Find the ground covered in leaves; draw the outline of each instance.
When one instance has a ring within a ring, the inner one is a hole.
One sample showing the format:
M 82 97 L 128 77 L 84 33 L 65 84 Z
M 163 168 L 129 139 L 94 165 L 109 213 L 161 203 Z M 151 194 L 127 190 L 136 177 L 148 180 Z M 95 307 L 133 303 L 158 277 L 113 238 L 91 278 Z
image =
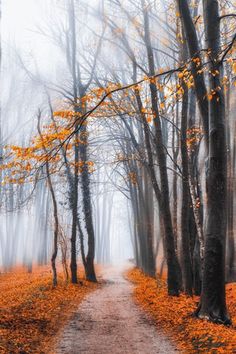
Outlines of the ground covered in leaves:
M 59 274 L 59 285 L 55 288 L 52 287 L 52 275 L 49 267 L 41 267 L 34 269 L 30 274 L 24 269 L 19 269 L 6 273 L 0 273 L 0 353 L 19 353 L 23 354 L 34 353 L 49 353 L 53 345 L 53 339 L 63 326 L 70 316 L 71 312 L 83 299 L 87 294 L 97 288 L 97 284 L 91 284 L 82 279 L 83 285 L 77 285 L 67 284 L 64 279 L 62 273 Z
M 145 311 L 152 315 L 159 329 L 162 328 L 164 332 L 175 340 L 180 350 L 184 353 L 205 353 L 209 354 L 220 353 L 236 353 L 236 284 L 231 284 L 227 285 L 227 301 L 230 314 L 233 322 L 233 326 L 227 327 L 211 323 L 192 317 L 192 314 L 196 308 L 199 298 L 195 297 L 191 298 L 182 294 L 178 297 L 168 297 L 167 292 L 166 281 L 162 279 L 157 280 L 146 276 L 138 269 L 134 269 L 128 272 L 127 277 L 135 284 L 134 293 L 134 297 L 136 302 L 143 307 Z

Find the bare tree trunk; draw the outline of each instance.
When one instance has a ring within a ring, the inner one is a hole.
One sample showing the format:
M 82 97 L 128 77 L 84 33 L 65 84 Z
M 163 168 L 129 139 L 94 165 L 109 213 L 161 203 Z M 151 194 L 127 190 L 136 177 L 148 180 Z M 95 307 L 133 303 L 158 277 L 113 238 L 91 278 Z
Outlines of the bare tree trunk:
M 78 177 L 79 169 L 78 165 L 79 159 L 79 146 L 78 148 L 79 141 L 78 136 L 78 132 L 76 132 L 74 140 L 74 161 L 75 167 L 74 165 L 73 187 L 72 193 L 70 196 L 70 203 L 72 207 L 72 222 L 71 243 L 71 260 L 70 264 L 71 274 L 71 282 L 74 283 L 78 283 L 77 274 L 77 254 L 76 245 L 77 233 L 78 203 Z
M 235 281 L 236 274 L 235 269 L 235 254 L 234 221 L 234 203 L 235 181 L 235 175 L 236 153 L 236 139 L 234 136 L 233 143 L 233 150 L 232 157 L 230 165 L 230 175 L 228 185 L 228 197 L 229 201 L 228 212 L 228 263 L 228 277 L 227 281 L 231 281 L 229 282 Z M 235 129 L 233 133 L 234 135 L 235 133 Z
M 86 259 L 86 266 L 85 270 L 86 274 L 86 279 L 90 281 L 97 282 L 94 265 L 95 249 L 95 239 L 93 222 L 92 213 L 91 194 L 90 189 L 90 185 L 89 168 L 87 163 L 88 161 L 87 151 L 88 145 L 88 134 L 86 125 L 82 125 L 80 133 L 80 139 L 82 143 L 79 148 L 81 161 L 83 162 L 83 169 L 81 173 L 82 188 L 83 200 L 83 204 L 85 219 L 85 224 L 88 236 L 88 251 Z
M 188 92 L 187 87 L 184 86 L 184 92 L 182 102 L 181 132 L 181 146 L 182 168 L 182 201 L 181 218 L 182 246 L 183 268 L 183 272 L 184 290 L 188 295 L 192 295 L 192 264 L 190 252 L 190 233 L 189 227 L 190 205 L 189 182 L 188 157 L 187 144 L 187 125 L 188 103 Z
M 178 207 L 178 192 L 177 188 L 178 180 L 177 167 L 177 163 L 179 152 L 179 132 L 176 132 L 176 128 L 173 124 L 172 135 L 172 141 L 173 161 L 173 167 L 174 171 L 173 180 L 173 187 L 172 185 L 173 191 L 173 209 L 172 213 L 174 238 L 175 240 L 175 248 L 177 255 L 178 253 L 178 227 L 177 223 Z M 179 101 L 177 101 L 176 104 L 176 110 L 175 125 L 178 126 L 179 114 Z
M 49 188 L 52 199 L 53 206 L 54 222 L 54 229 L 53 248 L 53 252 L 51 257 L 51 261 L 53 276 L 53 285 L 56 286 L 57 284 L 57 278 L 56 261 L 58 250 L 58 233 L 59 229 L 58 212 L 56 197 L 53 186 L 50 173 L 49 163 L 47 158 L 46 156 L 46 164 L 45 162 L 46 170 L 46 174 Z M 42 135 L 40 127 L 40 121 L 41 113 L 39 113 L 38 118 L 38 130 L 42 143 L 44 152 L 47 157 L 48 154 L 48 153 L 44 143 L 43 135 Z
M 194 243 L 192 255 L 193 263 L 193 283 L 194 291 L 196 295 L 200 295 L 201 291 L 202 272 L 204 251 L 203 217 L 203 202 L 201 196 L 201 188 L 198 173 L 199 175 L 198 166 L 198 159 L 199 151 L 201 140 L 196 139 L 196 134 L 195 129 L 197 128 L 196 119 L 196 99 L 194 90 L 192 89 L 190 92 L 190 100 L 188 118 L 188 130 L 189 138 L 194 137 L 193 143 L 191 145 L 188 150 L 189 174 L 189 185 L 191 205 L 192 207 L 190 211 L 190 222 L 192 233 L 192 239 Z
M 195 85 L 195 89 L 199 108 L 201 115 L 204 133 L 205 139 L 205 143 L 206 151 L 208 151 L 208 145 L 209 125 L 208 116 L 209 112 L 207 96 L 207 92 L 206 85 L 204 79 L 203 70 L 201 73 L 202 68 L 202 64 L 201 55 L 196 29 L 193 22 L 188 4 L 188 0 L 177 0 L 177 2 L 181 16 L 181 20 L 183 25 L 184 31 L 188 46 L 190 55 L 192 59 L 192 72 L 194 80 Z
M 210 65 L 210 73 L 219 72 L 219 75 L 214 76 L 210 74 L 210 90 L 215 93 L 210 103 L 209 128 L 209 153 L 207 169 L 207 219 L 205 245 L 205 251 L 203 277 L 202 291 L 200 305 L 197 311 L 197 315 L 201 318 L 205 318 L 218 323 L 228 324 L 231 322 L 227 313 L 225 293 L 225 250 L 226 228 L 227 216 L 226 212 L 227 206 L 227 162 L 226 143 L 224 95 L 220 80 L 221 64 L 218 57 L 220 50 L 220 27 L 218 1 L 204 0 L 204 18 L 207 41 L 210 52 Z
M 73 96 L 75 109 L 73 110 L 77 113 L 75 116 L 75 122 L 74 151 L 74 172 L 72 180 L 73 180 L 73 187 L 72 192 L 70 196 L 70 202 L 72 209 L 72 220 L 71 243 L 71 260 L 70 264 L 71 274 L 71 283 L 78 283 L 77 272 L 77 251 L 76 247 L 77 233 L 78 204 L 78 187 L 79 179 L 78 175 L 79 171 L 79 125 L 78 121 L 79 115 L 77 104 L 78 100 L 77 77 L 77 49 L 76 32 L 75 9 L 74 0 L 70 0 L 68 5 L 69 21 L 69 27 L 70 41 L 67 54 L 70 59 L 70 68 L 72 77 L 73 89 Z

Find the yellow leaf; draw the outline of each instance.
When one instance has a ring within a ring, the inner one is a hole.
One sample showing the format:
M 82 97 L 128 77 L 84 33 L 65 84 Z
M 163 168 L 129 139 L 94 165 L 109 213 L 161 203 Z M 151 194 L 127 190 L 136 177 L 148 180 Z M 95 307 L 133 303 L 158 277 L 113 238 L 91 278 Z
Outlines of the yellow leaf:
M 236 74 L 236 61 L 232 66 L 233 73 Z

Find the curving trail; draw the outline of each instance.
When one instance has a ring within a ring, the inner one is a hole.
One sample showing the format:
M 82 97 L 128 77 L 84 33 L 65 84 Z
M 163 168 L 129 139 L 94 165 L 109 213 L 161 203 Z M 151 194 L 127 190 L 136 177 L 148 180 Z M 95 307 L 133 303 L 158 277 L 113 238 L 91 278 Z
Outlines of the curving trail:
M 78 354 L 82 353 L 95 354 L 167 354 L 178 353 L 174 346 L 164 335 L 160 333 L 147 317 L 134 303 L 132 299 L 132 284 L 125 280 L 122 274 L 125 269 L 120 267 L 103 270 L 102 278 L 106 280 L 106 285 L 89 295 L 74 314 L 71 320 L 65 328 L 56 349 L 56 354 Z

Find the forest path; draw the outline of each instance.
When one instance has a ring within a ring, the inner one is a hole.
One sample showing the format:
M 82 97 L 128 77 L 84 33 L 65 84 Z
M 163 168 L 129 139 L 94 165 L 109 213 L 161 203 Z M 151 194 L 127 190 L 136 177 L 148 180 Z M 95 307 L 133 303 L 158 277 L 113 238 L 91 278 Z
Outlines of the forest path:
M 63 332 L 59 343 L 56 349 L 56 354 L 78 354 L 82 353 L 95 354 L 168 354 L 177 353 L 177 351 L 167 338 L 162 334 L 158 332 L 156 328 L 147 317 L 134 303 L 132 297 L 132 289 L 133 285 L 125 279 L 122 274 L 126 269 L 123 267 L 109 267 L 102 270 L 102 278 L 106 281 L 106 285 L 92 293 L 85 299 L 75 313 Z

